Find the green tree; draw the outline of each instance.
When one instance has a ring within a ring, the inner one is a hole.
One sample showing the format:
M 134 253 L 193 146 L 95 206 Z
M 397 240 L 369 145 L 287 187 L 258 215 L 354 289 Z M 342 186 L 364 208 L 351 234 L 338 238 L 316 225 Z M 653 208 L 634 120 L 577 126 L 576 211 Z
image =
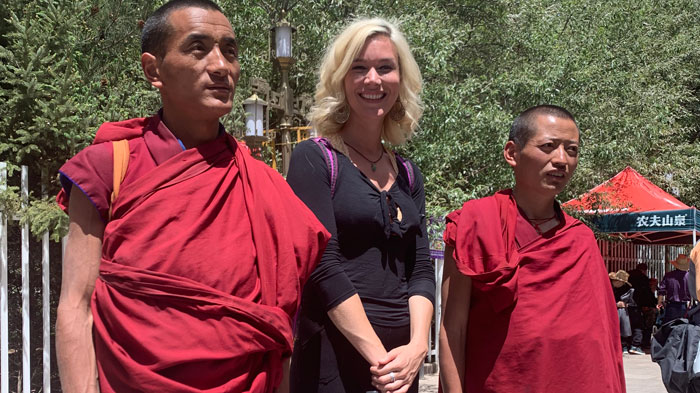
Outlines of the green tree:
M 456 208 L 466 198 L 486 195 L 509 184 L 510 174 L 501 157 L 501 151 L 511 121 L 523 108 L 542 103 L 560 104 L 576 114 L 582 132 L 583 152 L 577 176 L 561 199 L 576 196 L 631 164 L 662 187 L 677 186 L 685 203 L 697 204 L 699 192 L 694 178 L 698 170 L 698 75 L 700 54 L 698 45 L 700 8 L 697 1 L 637 2 L 568 1 L 562 2 L 533 0 L 518 2 L 490 2 L 488 8 L 473 4 L 450 5 L 436 9 L 445 11 L 438 20 L 452 20 L 440 40 L 441 27 L 449 22 L 437 22 L 430 31 L 421 31 L 436 48 L 427 50 L 428 56 L 440 58 L 436 66 L 425 58 L 418 59 L 426 74 L 426 115 L 422 125 L 423 132 L 411 146 L 411 154 L 420 164 L 428 178 L 426 189 L 431 209 L 437 213 Z M 452 57 L 441 55 L 440 49 L 455 47 Z M 413 40 L 415 50 L 420 56 L 426 48 Z M 672 184 L 665 178 L 665 173 L 674 173 Z
M 425 172 L 429 211 L 438 216 L 459 206 L 464 200 L 486 195 L 509 185 L 511 175 L 500 154 L 510 122 L 519 111 L 539 103 L 555 103 L 569 108 L 577 117 L 585 142 L 578 174 L 562 199 L 573 197 L 631 164 L 663 187 L 677 187 L 685 203 L 698 204 L 700 192 L 696 179 L 700 170 L 698 148 L 700 103 L 699 0 L 637 1 L 492 1 L 393 1 L 325 0 L 299 2 L 287 17 L 299 28 L 295 37 L 295 64 L 290 75 L 297 94 L 313 92 L 318 64 L 331 37 L 352 17 L 379 15 L 400 21 L 424 74 L 426 111 L 417 137 L 405 150 Z M 143 79 L 138 61 L 140 24 L 160 2 L 144 0 L 99 1 L 35 0 L 25 4 L 13 0 L 0 9 L 8 22 L 2 29 L 0 97 L 6 102 L 0 109 L 0 157 L 14 164 L 27 163 L 52 174 L 66 159 L 90 142 L 94 131 L 101 122 L 148 115 L 158 108 L 158 95 Z M 259 2 L 222 0 L 221 5 L 240 37 L 242 72 L 234 111 L 223 120 L 228 129 L 238 133 L 243 129 L 241 101 L 250 94 L 248 79 L 258 75 L 278 84 L 269 49 L 271 19 Z

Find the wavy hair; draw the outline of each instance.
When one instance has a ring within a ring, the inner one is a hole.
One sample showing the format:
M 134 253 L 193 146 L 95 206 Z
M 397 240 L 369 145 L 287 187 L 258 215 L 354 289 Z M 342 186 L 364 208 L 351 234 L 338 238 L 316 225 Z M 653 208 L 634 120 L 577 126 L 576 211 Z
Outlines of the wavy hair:
M 369 38 L 380 34 L 389 37 L 397 51 L 398 57 L 400 77 L 399 99 L 405 110 L 405 116 L 398 122 L 391 119 L 389 114 L 385 115 L 381 138 L 393 145 L 401 145 L 411 138 L 423 113 L 423 106 L 419 96 L 422 89 L 422 78 L 419 68 L 404 36 L 395 25 L 381 18 L 359 19 L 354 21 L 338 34 L 326 52 L 321 65 L 315 95 L 315 103 L 308 116 L 312 125 L 320 135 L 329 139 L 335 146 L 339 146 L 340 138 L 339 133 L 343 125 L 336 120 L 337 114 L 349 110 L 344 89 L 344 79 L 350 68 L 353 61 L 358 55 Z

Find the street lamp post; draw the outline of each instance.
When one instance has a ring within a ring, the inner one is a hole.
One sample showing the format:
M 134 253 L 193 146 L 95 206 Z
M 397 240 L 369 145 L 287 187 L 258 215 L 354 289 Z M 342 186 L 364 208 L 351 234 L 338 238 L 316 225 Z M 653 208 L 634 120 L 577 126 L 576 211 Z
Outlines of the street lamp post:
M 294 61 L 292 54 L 292 34 L 295 29 L 284 19 L 274 27 L 276 48 L 275 55 L 281 74 L 281 88 L 283 112 L 282 119 L 279 125 L 282 139 L 282 172 L 285 177 L 289 167 L 289 163 L 291 155 L 291 145 L 290 130 L 293 125 L 293 119 L 294 109 L 293 105 L 294 93 L 289 84 L 289 70 Z
M 282 161 L 281 173 L 286 176 L 289 166 L 292 148 L 291 132 L 294 128 L 295 118 L 298 124 L 304 122 L 304 117 L 313 100 L 306 93 L 296 98 L 289 82 L 289 71 L 294 62 L 292 54 L 292 37 L 296 29 L 282 16 L 280 21 L 271 29 L 275 35 L 275 46 L 274 50 L 275 60 L 279 68 L 281 77 L 281 85 L 279 90 L 272 90 L 268 82 L 260 78 L 250 78 L 250 86 L 254 94 L 247 101 L 246 114 L 252 113 L 253 102 L 260 99 L 265 115 L 265 124 L 269 135 L 261 139 L 251 139 L 254 143 L 258 143 L 269 138 L 274 140 L 277 136 L 275 131 L 279 131 Z M 273 131 L 269 126 L 270 110 L 279 111 L 277 130 Z M 247 123 L 247 135 L 257 135 Z

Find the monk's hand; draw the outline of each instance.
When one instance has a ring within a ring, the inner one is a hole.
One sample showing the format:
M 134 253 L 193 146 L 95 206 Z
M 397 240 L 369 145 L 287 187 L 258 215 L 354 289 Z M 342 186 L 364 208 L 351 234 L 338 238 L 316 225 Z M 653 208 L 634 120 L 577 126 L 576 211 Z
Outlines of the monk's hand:
M 422 343 L 410 342 L 412 343 L 392 349 L 385 358 L 381 359 L 378 365 L 370 367 L 372 375 L 372 382 L 375 387 L 383 393 L 403 393 L 407 392 L 417 375 L 427 353 L 427 343 Z

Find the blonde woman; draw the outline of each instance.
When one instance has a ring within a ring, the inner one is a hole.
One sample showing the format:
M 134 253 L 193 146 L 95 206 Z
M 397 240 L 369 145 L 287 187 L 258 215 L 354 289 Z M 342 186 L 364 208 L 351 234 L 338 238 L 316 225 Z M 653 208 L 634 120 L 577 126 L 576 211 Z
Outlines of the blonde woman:
M 324 139 L 300 143 L 294 150 L 287 179 L 294 191 L 311 209 L 332 234 L 332 239 L 304 291 L 297 327 L 290 382 L 292 392 L 418 392 L 417 376 L 426 352 L 435 290 L 434 271 L 429 255 L 429 247 L 425 224 L 425 206 L 422 174 L 414 164 L 398 156 L 388 147 L 402 144 L 410 138 L 423 112 L 419 96 L 422 85 L 420 72 L 404 37 L 394 25 L 382 19 L 362 19 L 351 24 L 338 35 L 327 51 L 321 67 L 315 98 L 316 105 L 310 115 L 312 125 Z

